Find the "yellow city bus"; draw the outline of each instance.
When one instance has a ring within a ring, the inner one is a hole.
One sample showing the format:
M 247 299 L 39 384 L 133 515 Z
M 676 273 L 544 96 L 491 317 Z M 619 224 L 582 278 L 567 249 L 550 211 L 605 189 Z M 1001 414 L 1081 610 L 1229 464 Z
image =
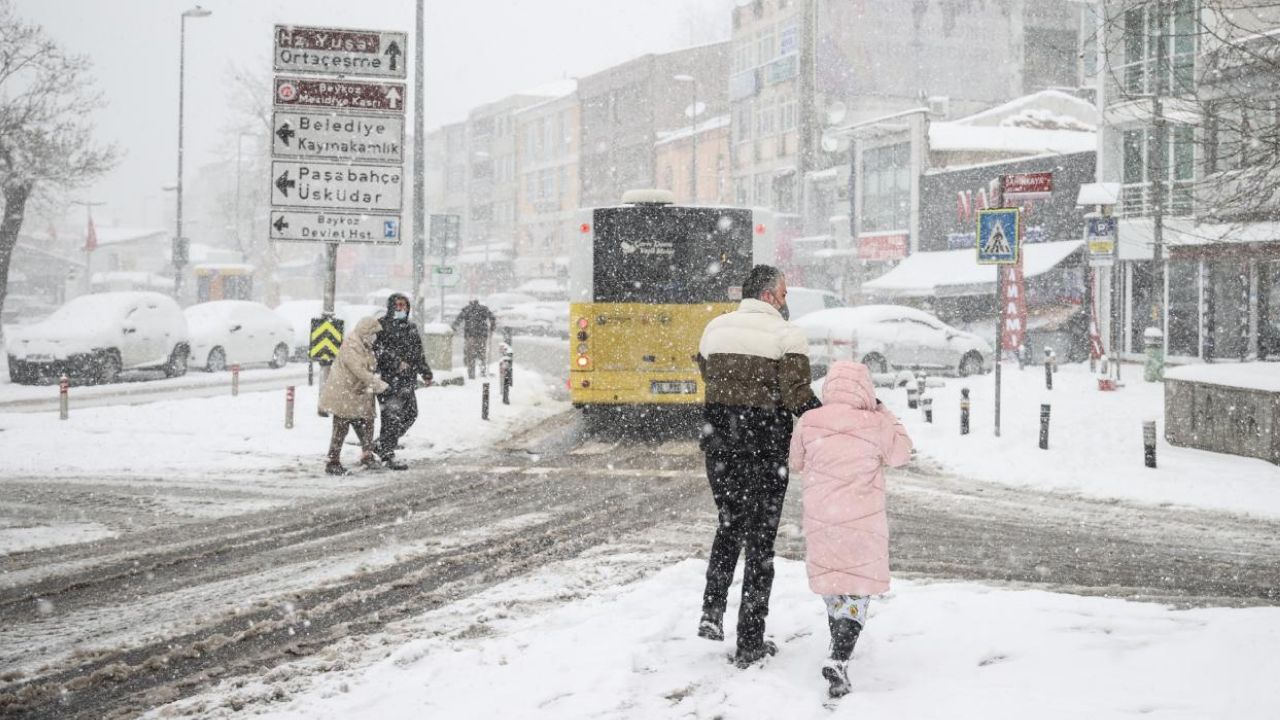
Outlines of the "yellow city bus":
M 569 264 L 570 326 L 570 392 L 574 407 L 701 404 L 705 397 L 696 360 L 701 333 L 712 318 L 736 309 L 743 282 L 754 264 L 774 262 L 775 251 L 770 216 L 765 210 L 728 207 L 679 206 L 672 203 L 671 194 L 664 191 L 628 191 L 622 205 L 582 210 L 578 232 L 571 240 Z

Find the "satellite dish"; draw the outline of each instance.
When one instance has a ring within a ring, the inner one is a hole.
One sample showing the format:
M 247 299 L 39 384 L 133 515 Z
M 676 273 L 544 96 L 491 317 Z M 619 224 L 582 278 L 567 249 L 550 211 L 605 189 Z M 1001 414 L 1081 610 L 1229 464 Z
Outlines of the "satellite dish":
M 822 149 L 826 152 L 831 153 L 843 151 L 847 150 L 849 146 L 849 141 L 847 137 L 831 133 L 824 133 L 820 141 Z
M 837 101 L 831 104 L 827 108 L 827 120 L 829 125 L 835 125 L 843 122 L 847 114 L 847 106 L 842 102 Z
M 698 103 L 686 106 L 684 113 L 687 118 L 695 118 L 706 112 L 706 104 L 702 102 L 696 102 Z

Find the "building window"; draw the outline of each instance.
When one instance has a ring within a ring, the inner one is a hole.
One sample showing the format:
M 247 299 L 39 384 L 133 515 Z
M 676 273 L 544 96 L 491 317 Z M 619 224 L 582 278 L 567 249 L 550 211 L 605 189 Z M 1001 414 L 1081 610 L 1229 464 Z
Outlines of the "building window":
M 761 101 L 757 106 L 756 117 L 756 129 L 757 137 L 761 138 L 765 138 L 772 135 L 776 132 L 776 120 L 777 112 L 775 104 L 772 102 Z
M 757 31 L 756 38 L 756 65 L 764 65 L 771 61 L 776 55 L 776 39 L 774 26 L 771 24 Z
M 1175 0 L 1167 9 L 1167 19 L 1162 29 L 1159 25 L 1155 6 L 1131 9 L 1124 14 L 1124 64 L 1121 68 L 1120 77 L 1123 91 L 1131 95 L 1143 96 L 1159 91 L 1175 95 L 1191 93 L 1195 88 L 1195 56 L 1197 48 L 1198 22 L 1198 3 L 1194 0 Z M 1166 57 L 1158 60 L 1159 38 L 1162 32 L 1165 36 Z M 1158 69 L 1163 76 L 1155 75 Z M 1156 87 L 1159 79 L 1161 87 Z
M 752 129 L 754 120 L 753 115 L 752 103 L 742 103 L 737 112 L 738 117 L 734 128 L 737 135 L 737 141 L 740 143 L 749 141 L 752 137 Z
M 861 188 L 862 192 L 861 231 L 869 232 L 909 229 L 910 219 L 909 213 L 911 188 L 910 175 L 910 143 L 903 143 L 864 151 L 862 161 Z
M 770 191 L 771 185 L 771 177 L 770 173 L 760 173 L 755 176 L 755 186 L 754 203 L 764 206 L 769 207 L 773 205 Z
M 1144 216 L 1153 212 L 1152 181 L 1161 166 L 1166 170 L 1166 190 L 1165 209 L 1169 215 L 1189 215 L 1192 210 L 1192 189 L 1195 171 L 1194 127 L 1180 125 L 1169 125 L 1166 145 L 1158 154 L 1153 146 L 1153 131 L 1148 128 L 1126 131 L 1123 136 L 1123 209 L 1126 216 Z
M 1280 109 L 1275 98 L 1249 99 L 1218 103 L 1212 108 L 1207 125 L 1209 137 L 1206 148 L 1210 155 L 1206 162 L 1209 172 L 1221 172 L 1262 165 L 1270 165 L 1280 154 L 1280 136 L 1276 133 L 1280 124 Z
M 787 99 L 782 101 L 780 108 L 780 132 L 787 132 L 795 129 L 797 125 L 797 102 L 793 99 Z

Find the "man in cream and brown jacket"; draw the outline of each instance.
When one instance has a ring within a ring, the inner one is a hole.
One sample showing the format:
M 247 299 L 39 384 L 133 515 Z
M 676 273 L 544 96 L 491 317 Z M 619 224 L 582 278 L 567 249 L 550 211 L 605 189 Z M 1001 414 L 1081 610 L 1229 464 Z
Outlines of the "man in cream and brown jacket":
M 701 337 L 698 360 L 707 392 L 701 446 L 705 453 L 708 478 L 719 515 L 718 528 L 711 548 L 698 635 L 715 640 L 723 639 L 723 617 L 738 555 L 745 550 L 742 602 L 738 618 L 736 664 L 744 668 L 777 651 L 775 644 L 763 638 L 773 577 L 774 544 L 788 482 L 788 453 L 794 417 L 821 405 L 810 388 L 811 378 L 805 333 L 786 319 L 786 278 L 777 268 L 762 265 L 754 267 L 744 284 L 740 309 L 711 320 Z

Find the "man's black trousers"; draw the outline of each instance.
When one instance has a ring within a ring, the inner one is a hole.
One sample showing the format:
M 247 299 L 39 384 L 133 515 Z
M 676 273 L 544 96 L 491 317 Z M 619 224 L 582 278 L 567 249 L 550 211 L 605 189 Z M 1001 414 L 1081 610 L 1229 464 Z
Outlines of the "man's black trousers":
M 720 422 L 707 423 L 714 437 L 704 439 L 707 475 L 718 512 L 718 525 L 711 549 L 703 601 L 703 614 L 715 617 L 723 616 L 739 553 L 745 553 L 742 598 L 737 627 L 738 648 L 753 649 L 762 643 L 774 575 L 774 546 L 788 484 L 787 452 L 790 436 L 790 417 L 780 414 L 761 424 L 758 417 L 740 417 L 745 423 L 732 422 L 728 428 Z
M 379 457 L 385 460 L 393 457 L 400 439 L 416 421 L 418 413 L 415 393 L 413 388 L 385 393 L 379 397 L 381 409 L 381 427 L 375 450 Z

